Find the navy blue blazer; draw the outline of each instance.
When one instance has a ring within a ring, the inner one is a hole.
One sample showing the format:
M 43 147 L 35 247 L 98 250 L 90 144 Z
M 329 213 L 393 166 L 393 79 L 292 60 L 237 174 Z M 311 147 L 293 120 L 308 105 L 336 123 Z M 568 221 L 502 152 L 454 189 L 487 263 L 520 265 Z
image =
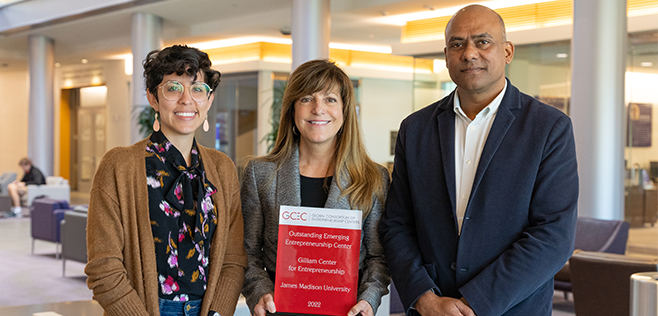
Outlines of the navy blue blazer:
M 409 307 L 425 292 L 432 289 L 439 295 L 457 298 L 464 296 L 478 316 L 509 315 L 552 315 L 553 277 L 573 253 L 577 213 L 578 181 L 575 146 L 571 121 L 567 115 L 522 93 L 508 81 L 508 86 L 486 141 L 477 169 L 460 236 L 455 215 L 454 93 L 408 116 L 401 124 L 396 144 L 394 168 L 385 212 L 380 223 L 380 233 L 389 267 L 407 314 L 418 313 Z

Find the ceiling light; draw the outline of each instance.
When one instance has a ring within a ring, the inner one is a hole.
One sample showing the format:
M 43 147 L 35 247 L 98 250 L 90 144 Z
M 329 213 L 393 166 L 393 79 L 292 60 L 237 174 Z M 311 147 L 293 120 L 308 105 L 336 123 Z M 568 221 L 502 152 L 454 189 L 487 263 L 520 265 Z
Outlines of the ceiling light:
M 81 62 L 83 64 L 87 64 L 88 62 L 88 60 L 86 59 L 82 59 Z
M 658 13 L 658 7 L 654 1 L 640 0 L 628 0 L 627 7 L 627 16 L 630 17 L 649 15 Z
M 254 36 L 248 36 L 246 37 L 241 37 L 210 41 L 190 44 L 189 46 L 194 47 L 200 50 L 204 50 L 211 49 L 227 47 L 262 42 L 282 44 L 291 44 L 293 39 L 287 38 L 270 37 Z
M 132 54 L 127 54 L 127 55 L 124 59 L 124 73 L 127 75 L 132 75 L 133 73 L 133 59 Z
M 457 6 L 431 10 L 426 5 L 424 11 L 397 15 L 391 15 L 375 18 L 378 23 L 401 26 L 405 25 L 409 21 L 411 21 L 446 16 L 451 16 L 464 6 Z M 495 0 L 493 1 L 481 1 L 476 3 L 484 5 L 492 9 L 496 9 L 538 3 L 556 1 L 554 0 Z
M 557 55 L 556 53 L 556 58 L 563 59 L 568 57 L 568 54 L 566 53 L 558 53 Z
M 228 47 L 263 42 L 268 43 L 292 45 L 292 38 L 286 38 L 263 37 L 255 36 L 249 36 L 247 37 L 242 37 L 226 39 L 190 44 L 189 46 L 194 47 L 201 50 L 205 50 Z M 391 54 L 392 50 L 390 46 L 360 45 L 338 43 L 330 42 L 329 47 L 333 49 L 341 49 L 357 51 L 373 52 Z
M 653 63 L 651 62 L 642 62 L 641 61 L 640 66 L 645 67 L 652 67 L 653 65 Z
M 342 49 L 347 50 L 358 51 L 378 53 L 391 54 L 393 49 L 389 46 L 362 45 L 348 44 L 330 42 L 329 47 L 333 49 Z
M 55 62 L 54 67 L 58 68 L 61 67 L 61 63 L 56 63 Z

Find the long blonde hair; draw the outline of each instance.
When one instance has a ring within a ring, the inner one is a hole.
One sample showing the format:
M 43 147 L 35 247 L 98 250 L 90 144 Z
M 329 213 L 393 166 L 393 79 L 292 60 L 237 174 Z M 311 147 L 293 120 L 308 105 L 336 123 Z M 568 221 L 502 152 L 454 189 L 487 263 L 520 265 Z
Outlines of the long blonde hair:
M 280 123 L 274 147 L 271 153 L 263 159 L 277 163 L 277 169 L 281 167 L 282 163 L 291 157 L 296 144 L 300 137 L 293 132 L 294 122 L 294 106 L 296 101 L 303 97 L 317 92 L 338 89 L 343 102 L 343 111 L 344 122 L 336 137 L 336 148 L 334 152 L 336 182 L 341 190 L 341 196 L 347 196 L 351 207 L 362 210 L 364 218 L 368 215 L 372 207 L 372 199 L 374 195 L 383 205 L 384 193 L 384 187 L 383 178 L 376 163 L 370 158 L 365 149 L 360 132 L 352 83 L 348 76 L 332 61 L 327 59 L 309 61 L 301 65 L 290 74 L 284 94 L 281 111 Z M 344 189 L 341 183 L 342 177 L 347 175 L 351 181 Z

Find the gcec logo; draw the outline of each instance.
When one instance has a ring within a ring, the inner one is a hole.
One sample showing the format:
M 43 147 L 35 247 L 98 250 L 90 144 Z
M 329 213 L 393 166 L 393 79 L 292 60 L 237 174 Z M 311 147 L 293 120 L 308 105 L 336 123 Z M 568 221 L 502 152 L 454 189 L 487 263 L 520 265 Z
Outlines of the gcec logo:
M 308 215 L 306 212 L 288 211 L 284 211 L 282 214 L 282 218 L 286 220 L 301 221 L 307 221 L 308 219 Z

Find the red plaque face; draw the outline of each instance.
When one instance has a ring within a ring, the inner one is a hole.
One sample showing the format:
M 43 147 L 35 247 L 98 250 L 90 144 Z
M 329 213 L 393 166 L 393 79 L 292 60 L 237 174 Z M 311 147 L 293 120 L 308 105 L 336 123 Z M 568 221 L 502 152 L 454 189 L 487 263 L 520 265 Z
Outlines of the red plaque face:
M 280 213 L 274 300 L 278 312 L 288 313 L 334 315 L 346 315 L 355 304 L 358 287 L 358 272 L 361 232 L 361 211 L 281 206 Z

